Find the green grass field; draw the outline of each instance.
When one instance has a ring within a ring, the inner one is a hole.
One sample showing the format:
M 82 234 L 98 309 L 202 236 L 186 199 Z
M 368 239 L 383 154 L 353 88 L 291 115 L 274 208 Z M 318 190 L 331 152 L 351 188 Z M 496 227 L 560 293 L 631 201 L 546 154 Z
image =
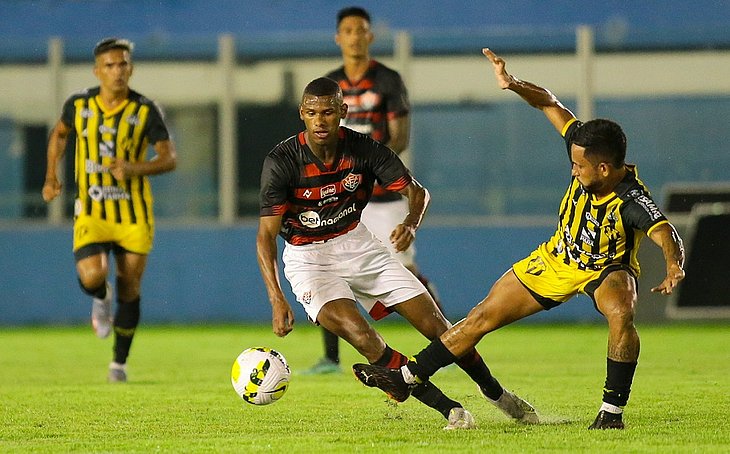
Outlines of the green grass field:
M 412 399 L 396 406 L 390 405 L 379 391 L 361 386 L 349 371 L 349 365 L 361 359 L 349 346 L 342 346 L 345 374 L 315 377 L 296 374 L 321 356 L 320 331 L 302 323 L 284 340 L 273 336 L 269 326 L 155 327 L 142 325 L 135 340 L 127 384 L 107 385 L 105 379 L 112 341 L 95 339 L 89 328 L 3 328 L 0 333 L 0 452 L 290 452 L 647 452 L 730 452 L 730 330 L 726 324 L 654 326 L 640 327 L 642 354 L 625 420 L 626 431 L 587 431 L 599 407 L 604 377 L 606 334 L 604 325 L 515 325 L 490 334 L 478 347 L 500 382 L 533 403 L 546 423 L 536 426 L 515 425 L 477 395 L 474 385 L 463 372 L 453 366 L 439 372 L 433 380 L 474 414 L 479 428 L 469 431 L 443 431 L 444 420 L 439 414 Z M 293 371 L 291 386 L 282 400 L 265 408 L 248 405 L 235 395 L 229 380 L 230 367 L 237 354 L 248 346 L 270 346 L 285 354 Z M 412 355 L 427 343 L 407 325 L 378 323 L 378 327 L 392 346 Z

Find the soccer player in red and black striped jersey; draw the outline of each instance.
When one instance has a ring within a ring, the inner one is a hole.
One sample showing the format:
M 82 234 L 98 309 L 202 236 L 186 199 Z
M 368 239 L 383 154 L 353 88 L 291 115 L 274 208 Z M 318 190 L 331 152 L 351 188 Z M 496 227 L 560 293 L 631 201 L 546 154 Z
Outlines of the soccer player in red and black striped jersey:
M 42 193 L 45 202 L 51 201 L 61 193 L 61 183 L 57 176 L 57 169 L 64 156 L 67 142 L 73 130 L 75 139 L 75 172 L 76 190 L 73 247 L 79 281 L 83 291 L 93 297 L 92 308 L 92 325 L 98 337 L 105 338 L 114 330 L 115 336 L 113 360 L 109 367 L 108 379 L 112 382 L 126 382 L 126 362 L 140 315 L 140 287 L 148 253 L 152 247 L 154 231 L 153 198 L 148 176 L 171 171 L 176 167 L 176 152 L 159 108 L 149 99 L 130 89 L 128 83 L 133 71 L 132 58 L 133 44 L 127 40 L 107 37 L 94 47 L 95 64 L 93 71 L 100 82 L 99 86 L 84 90 L 69 97 L 64 104 L 62 114 L 52 131 L 48 145 L 46 178 Z M 116 260 L 117 311 L 112 318 L 112 288 L 108 281 L 108 255 L 112 250 Z M 156 153 L 153 159 L 146 159 L 150 145 Z
M 626 138 L 620 126 L 613 121 L 601 119 L 581 123 L 549 90 L 516 78 L 506 72 L 504 60 L 485 48 L 482 53 L 491 61 L 499 87 L 515 92 L 533 107 L 540 109 L 564 139 L 571 164 L 571 182 L 560 205 L 558 226 L 553 236 L 525 258 L 518 262 L 495 283 L 485 299 L 472 309 L 466 318 L 435 340 L 398 371 L 361 364 L 353 367 L 363 383 L 377 387 L 403 400 L 408 397 L 409 385 L 426 379 L 476 345 L 488 333 L 517 320 L 564 303 L 579 293 L 587 294 L 608 322 L 607 370 L 602 403 L 597 416 L 588 429 L 624 429 L 623 408 L 627 404 L 639 353 L 639 337 L 633 322 L 639 272 L 637 255 L 641 239 L 645 234 L 662 249 L 666 265 L 666 277 L 652 291 L 670 295 L 683 278 L 684 249 L 681 238 L 653 201 L 647 189 L 639 179 L 636 167 L 625 163 Z M 515 400 L 506 392 L 498 399 L 488 396 L 493 403 L 502 409 L 500 400 Z
M 384 144 L 400 156 L 408 147 L 410 134 L 410 105 L 406 88 L 399 73 L 371 57 L 369 50 L 374 38 L 370 25 L 370 14 L 361 7 L 347 7 L 337 13 L 337 32 L 334 39 L 341 50 L 343 65 L 325 76 L 338 82 L 343 92 L 344 101 L 348 106 L 348 112 L 341 125 L 367 135 Z M 370 202 L 363 211 L 361 220 L 376 237 L 381 240 L 404 266 L 416 275 L 427 288 L 436 302 L 440 305 L 435 286 L 421 272 L 415 260 L 416 251 L 414 243 L 406 250 L 398 252 L 391 246 L 388 238 L 392 230 L 406 214 L 408 209 L 407 201 L 397 192 L 387 190 L 376 183 Z M 338 337 L 323 329 L 325 355 L 305 373 L 314 374 L 340 372 Z
M 293 328 L 294 314 L 281 288 L 277 266 L 277 235 L 285 240 L 283 255 L 284 273 L 309 319 L 347 341 L 371 363 L 394 368 L 406 363 L 406 358 L 388 346 L 379 333 L 373 329 L 357 307 L 358 302 L 376 321 L 396 311 L 427 338 L 434 339 L 451 326 L 422 283 L 397 260 L 388 250 L 360 221 L 361 214 L 370 199 L 376 182 L 391 191 L 397 191 L 408 200 L 408 211 L 391 232 L 389 240 L 398 252 L 407 249 L 413 241 L 429 203 L 428 191 L 416 180 L 395 153 L 384 145 L 367 136 L 340 125 L 347 112 L 341 89 L 335 81 L 322 77 L 310 82 L 304 91 L 299 109 L 306 130 L 278 144 L 265 158 L 261 175 L 260 218 L 257 239 L 258 262 L 272 308 L 273 331 L 279 336 L 286 336 Z M 458 403 L 448 398 L 430 382 L 426 381 L 414 390 L 414 396 L 448 418 L 447 428 L 474 428 L 473 417 Z M 471 348 L 458 363 L 472 377 L 487 377 L 490 373 L 476 351 Z

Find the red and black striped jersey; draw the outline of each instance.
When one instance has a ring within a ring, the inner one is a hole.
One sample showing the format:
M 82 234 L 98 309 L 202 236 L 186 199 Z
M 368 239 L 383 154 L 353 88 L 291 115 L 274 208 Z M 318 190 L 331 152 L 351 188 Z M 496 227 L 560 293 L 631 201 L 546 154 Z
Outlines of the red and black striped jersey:
M 585 191 L 576 177 L 573 177 L 560 205 L 558 226 L 553 236 L 548 242 L 548 248 L 554 256 L 579 269 L 597 271 L 614 264 L 623 264 L 629 266 L 638 277 L 640 270 L 637 256 L 641 239 L 655 227 L 668 221 L 652 199 L 648 190 L 638 177 L 636 166 L 626 165 L 628 172 L 612 193 L 600 199 Z M 576 120 L 567 125 L 564 136 L 569 156 L 574 132 L 582 123 Z
M 408 170 L 393 151 L 367 136 L 340 126 L 336 158 L 331 165 L 326 165 L 314 155 L 306 143 L 304 131 L 278 144 L 265 158 L 261 175 L 260 216 L 283 215 L 280 235 L 290 244 L 299 245 L 325 241 L 350 231 L 359 223 L 362 211 L 370 199 L 375 182 L 392 191 L 399 191 L 411 184 L 412 178 Z
M 135 176 L 123 181 L 117 180 L 108 170 L 113 159 L 123 159 L 132 163 L 147 160 L 147 147 L 170 137 L 160 110 L 151 100 L 130 89 L 128 99 L 110 111 L 105 108 L 99 97 L 99 86 L 79 92 L 69 97 L 64 104 L 61 121 L 75 130 L 75 176 L 77 188 L 75 211 L 75 216 L 84 215 L 122 224 L 153 223 L 153 198 L 148 176 Z
M 344 101 L 348 106 L 348 110 L 346 118 L 342 120 L 341 125 L 367 135 L 386 145 L 390 140 L 388 125 L 388 120 L 409 114 L 410 108 L 407 90 L 399 73 L 377 61 L 371 59 L 369 67 L 364 76 L 359 81 L 352 81 L 345 75 L 344 66 L 325 75 L 336 81 L 343 91 Z M 399 194 L 389 193 L 376 185 L 373 197 L 373 201 L 388 201 L 401 199 Z

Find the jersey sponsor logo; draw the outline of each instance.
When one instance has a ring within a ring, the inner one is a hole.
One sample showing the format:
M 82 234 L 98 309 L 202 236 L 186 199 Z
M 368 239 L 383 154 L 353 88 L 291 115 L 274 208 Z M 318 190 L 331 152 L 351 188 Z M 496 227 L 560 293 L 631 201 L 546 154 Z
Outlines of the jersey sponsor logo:
M 328 226 L 333 225 L 345 217 L 357 211 L 355 203 L 354 202 L 351 206 L 339 212 L 336 216 L 326 219 L 321 219 L 318 212 L 312 211 L 307 211 L 299 214 L 298 218 L 302 225 L 311 228 L 317 228 L 323 226 Z
M 105 134 L 106 133 L 111 134 L 115 134 L 117 133 L 117 129 L 112 127 L 107 126 L 103 124 L 101 125 L 100 125 L 98 129 L 101 134 Z
M 369 90 L 359 95 L 344 96 L 343 100 L 348 106 L 351 112 L 366 112 L 374 110 L 381 102 L 381 95 L 373 91 Z
M 303 192 L 304 197 L 309 198 L 311 197 L 312 193 L 312 192 L 308 189 Z
M 591 222 L 595 225 L 599 225 L 600 224 L 598 220 L 589 212 L 585 212 L 585 219 L 590 222 Z
M 140 118 L 136 115 L 129 115 L 126 120 L 127 123 L 134 126 L 140 124 L 141 122 Z
M 320 188 L 320 199 L 324 199 L 335 194 L 336 192 L 336 186 L 333 184 Z
M 345 189 L 350 192 L 354 192 L 359 186 L 362 181 L 362 174 L 356 174 L 350 173 L 342 180 L 342 184 Z
M 662 217 L 662 213 L 651 198 L 637 190 L 631 192 L 631 195 L 634 199 L 647 213 L 652 221 L 656 221 L 658 219 Z
M 93 118 L 95 114 L 91 109 L 87 108 L 83 108 L 80 113 L 80 116 L 83 118 Z
M 106 166 L 104 166 L 95 162 L 91 160 L 87 159 L 85 162 L 85 169 L 86 173 L 108 173 L 110 169 Z
M 338 196 L 333 196 L 328 198 L 327 198 L 318 202 L 318 206 L 320 206 L 320 207 L 330 203 L 336 202 L 340 199 L 339 198 Z
M 115 147 L 114 141 L 106 140 L 99 143 L 99 154 L 103 157 L 112 157 L 116 156 L 114 151 Z
M 580 238 L 583 243 L 587 244 L 592 247 L 593 247 L 595 238 L 596 238 L 596 232 L 595 232 L 584 227 L 581 231 Z
M 101 186 L 95 185 L 88 188 L 88 195 L 95 201 L 99 202 L 105 199 L 108 200 L 130 200 L 130 195 L 121 188 L 114 186 Z

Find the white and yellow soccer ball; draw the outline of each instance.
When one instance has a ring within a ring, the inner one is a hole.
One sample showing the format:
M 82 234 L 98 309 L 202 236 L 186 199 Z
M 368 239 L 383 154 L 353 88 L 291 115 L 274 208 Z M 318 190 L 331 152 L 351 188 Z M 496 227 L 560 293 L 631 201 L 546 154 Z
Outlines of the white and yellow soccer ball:
M 284 356 L 277 351 L 266 347 L 255 347 L 244 350 L 236 359 L 233 364 L 231 374 L 231 382 L 237 394 L 246 402 L 255 405 L 268 405 L 280 399 L 285 393 L 289 385 L 291 372 Z

